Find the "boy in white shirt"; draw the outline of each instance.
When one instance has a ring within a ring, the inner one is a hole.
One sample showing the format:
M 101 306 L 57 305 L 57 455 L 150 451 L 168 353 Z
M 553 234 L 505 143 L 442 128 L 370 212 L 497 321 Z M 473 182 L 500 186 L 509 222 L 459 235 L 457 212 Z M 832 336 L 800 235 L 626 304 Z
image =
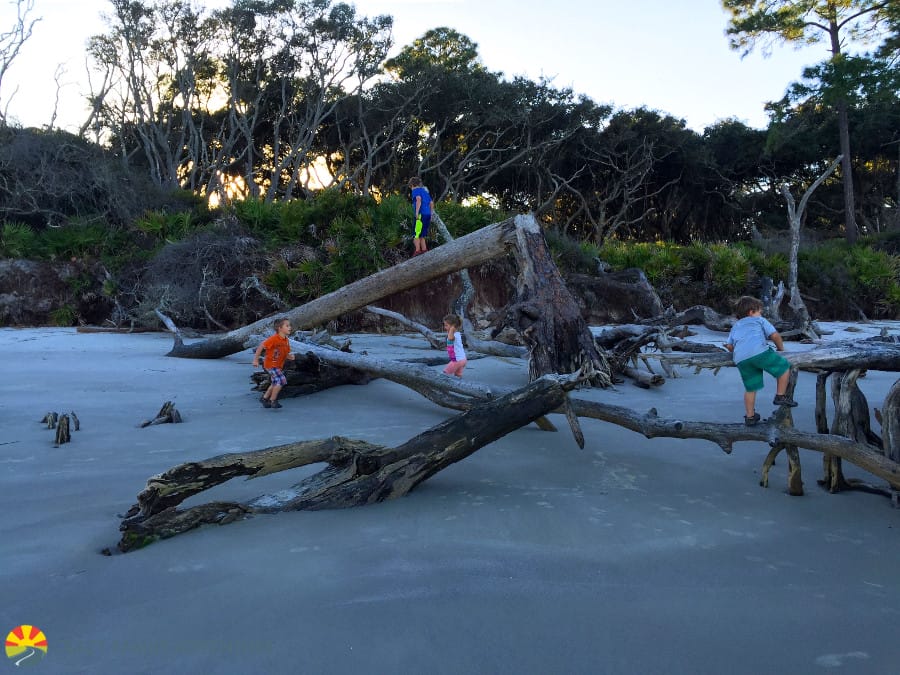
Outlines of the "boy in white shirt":
M 786 393 L 790 375 L 790 363 L 782 356 L 771 350 L 766 341 L 771 340 L 779 352 L 784 350 L 783 340 L 772 324 L 762 316 L 762 303 L 758 299 L 748 296 L 742 296 L 737 303 L 735 314 L 739 319 L 732 327 L 725 345 L 732 354 L 741 376 L 745 389 L 744 399 L 745 413 L 744 421 L 747 426 L 757 425 L 761 418 L 755 410 L 756 393 L 764 387 L 763 373 L 767 372 L 776 378 L 776 395 L 773 401 L 773 405 L 792 407 L 798 406 Z

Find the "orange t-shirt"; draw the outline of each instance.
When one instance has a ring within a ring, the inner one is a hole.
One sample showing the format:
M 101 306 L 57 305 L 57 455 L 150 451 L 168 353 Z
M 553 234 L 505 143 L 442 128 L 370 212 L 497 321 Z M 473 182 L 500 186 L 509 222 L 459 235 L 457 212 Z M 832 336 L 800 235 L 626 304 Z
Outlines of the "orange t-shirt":
M 265 354 L 263 366 L 265 369 L 278 368 L 282 368 L 287 357 L 290 352 L 290 345 L 288 339 L 277 333 L 263 341 L 262 345 L 265 350 Z

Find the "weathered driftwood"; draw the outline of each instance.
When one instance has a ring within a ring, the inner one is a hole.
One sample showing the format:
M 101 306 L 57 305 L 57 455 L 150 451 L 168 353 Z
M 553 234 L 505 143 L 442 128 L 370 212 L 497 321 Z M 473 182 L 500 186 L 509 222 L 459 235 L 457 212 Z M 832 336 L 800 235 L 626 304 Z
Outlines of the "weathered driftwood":
M 463 336 L 467 349 L 488 355 L 515 358 L 527 358 L 529 354 L 526 347 L 490 340 L 484 340 L 480 338 L 470 318 L 468 309 L 475 296 L 475 288 L 467 269 L 461 269 L 458 273 L 462 287 L 462 292 L 453 304 L 453 310 L 462 318 Z M 448 243 L 455 240 L 437 212 L 433 212 L 432 221 L 444 241 Z
M 478 401 L 489 400 L 509 391 L 499 391 L 491 386 L 460 378 L 448 376 L 417 364 L 404 361 L 385 360 L 366 355 L 357 354 L 309 343 L 291 340 L 296 360 L 314 359 L 333 368 L 337 372 L 344 370 L 365 374 L 370 377 L 381 377 L 410 388 L 434 403 L 452 410 L 463 411 L 471 409 Z M 535 420 L 538 427 L 546 431 L 555 431 L 556 427 L 544 417 Z M 256 372 L 252 377 L 258 390 L 264 382 Z M 290 387 L 291 379 L 290 370 L 285 370 Z M 310 392 L 296 390 L 297 394 Z M 339 376 L 331 381 L 338 382 Z
M 799 291 L 798 278 L 798 256 L 800 241 L 800 232 L 801 224 L 808 201 L 813 193 L 837 167 L 843 156 L 839 155 L 828 168 L 806 189 L 798 206 L 796 203 L 788 185 L 783 183 L 781 190 L 787 204 L 789 228 L 791 236 L 790 241 L 788 281 L 788 286 L 790 294 L 789 305 L 792 315 L 792 328 L 797 329 L 806 337 L 815 339 L 819 337 L 815 330 L 807 308 Z
M 63 414 L 59 416 L 56 427 L 56 432 L 55 436 L 54 447 L 58 447 L 63 444 L 71 441 L 71 436 L 69 420 L 69 415 Z
M 365 307 L 365 311 L 370 313 L 390 319 L 410 330 L 420 333 L 426 340 L 433 349 L 443 350 L 446 345 L 446 340 L 444 336 L 433 331 L 430 328 L 412 320 L 400 313 L 370 305 Z
M 684 324 L 700 324 L 712 330 L 720 332 L 728 332 L 735 321 L 734 316 L 723 315 L 707 306 L 696 305 L 677 313 L 671 308 L 662 315 L 639 321 L 638 323 L 649 325 L 659 325 L 672 327 Z
M 173 401 L 166 401 L 161 408 L 154 419 L 150 420 L 146 420 L 140 423 L 139 427 L 144 428 L 148 426 L 166 423 L 182 423 L 182 418 L 179 412 L 175 407 Z
M 383 270 L 282 314 L 299 330 L 322 325 L 349 312 L 369 305 L 382 298 L 467 267 L 478 265 L 512 251 L 520 267 L 516 285 L 519 298 L 513 310 L 529 350 L 529 370 L 532 380 L 544 374 L 581 372 L 583 364 L 591 367 L 591 383 L 602 387 L 610 383 L 608 364 L 592 342 L 589 331 L 554 264 L 540 226 L 533 215 L 522 215 L 483 228 L 387 269 Z M 185 345 L 179 333 L 173 330 L 174 345 L 168 356 L 187 358 L 220 358 L 241 351 L 255 333 L 268 329 L 271 319 L 267 318 L 225 334 Z
M 802 370 L 818 371 L 823 370 L 842 370 L 854 368 L 900 372 L 900 343 L 863 340 L 857 342 L 840 344 L 836 346 L 820 347 L 808 351 L 782 352 L 783 356 L 794 366 Z M 724 351 L 720 353 L 700 354 L 684 354 L 668 353 L 664 354 L 649 352 L 641 354 L 640 358 L 664 361 L 671 364 L 688 365 L 697 368 L 717 369 L 734 365 L 731 354 Z
M 322 360 L 310 351 L 295 353 L 295 360 L 285 362 L 283 371 L 287 381 L 280 394 L 281 398 L 307 395 L 337 386 L 368 384 L 372 378 L 367 372 L 353 367 L 336 366 Z M 254 389 L 265 392 L 271 381 L 268 371 L 260 370 L 251 374 L 251 380 L 254 384 Z
M 838 343 L 804 352 L 787 352 L 782 354 L 795 368 L 817 372 L 815 420 L 818 432 L 846 437 L 858 443 L 865 453 L 886 453 L 888 457 L 898 451 L 894 445 L 888 445 L 871 430 L 868 402 L 855 382 L 861 373 L 867 369 L 900 372 L 900 345 L 893 339 L 885 337 Z M 832 492 L 854 489 L 885 494 L 890 492 L 860 480 L 848 480 L 843 475 L 841 463 L 843 458 L 860 466 L 858 454 L 852 459 L 824 450 L 823 463 L 823 477 L 819 482 Z M 642 354 L 642 358 L 664 359 L 669 362 L 684 363 L 700 368 L 720 368 L 734 365 L 730 354 L 688 355 L 674 355 Z M 833 373 L 832 394 L 835 407 L 835 419 L 830 429 L 827 421 L 825 381 Z M 884 410 L 889 410 L 888 416 L 896 414 L 899 399 L 887 397 Z M 794 485 L 790 487 L 791 494 L 799 494 L 802 486 Z M 890 443 L 895 442 L 889 432 L 886 437 Z M 889 459 L 888 466 L 897 464 L 896 460 Z M 886 478 L 895 491 L 898 486 Z M 896 495 L 891 496 L 897 503 Z
M 804 494 L 803 490 L 802 473 L 798 448 L 795 444 L 780 442 L 772 446 L 763 464 L 760 483 L 761 487 L 768 487 L 768 475 L 778 453 L 784 450 L 788 458 L 788 493 L 793 496 L 800 496 Z M 770 423 L 777 425 L 778 429 L 784 430 L 793 428 L 793 409 L 788 407 L 779 407 Z M 798 370 L 792 369 L 786 393 L 792 398 L 797 381 Z
M 477 356 L 471 352 L 478 352 L 482 354 L 515 358 L 527 358 L 528 353 L 526 348 L 495 341 L 487 341 L 479 339 L 472 326 L 471 322 L 464 318 L 464 325 L 469 326 L 463 333 L 468 360 Z M 446 347 L 446 338 L 445 334 L 434 332 L 426 326 L 412 320 L 400 313 L 369 305 L 365 308 L 367 312 L 388 318 L 411 330 L 421 334 L 433 349 L 445 351 Z M 446 355 L 442 355 L 440 359 L 446 359 Z M 440 362 L 435 360 L 434 364 Z
M 726 453 L 732 453 L 734 443 L 742 441 L 756 441 L 766 443 L 773 447 L 780 443 L 836 455 L 883 479 L 900 490 L 900 464 L 887 459 L 875 448 L 864 443 L 859 443 L 842 436 L 804 432 L 788 427 L 783 428 L 767 422 L 749 428 L 742 423 L 712 423 L 660 418 L 655 408 L 642 414 L 628 408 L 570 397 L 570 401 L 573 411 L 580 417 L 588 417 L 613 423 L 640 433 L 647 437 L 696 438 L 708 440 L 718 445 Z
M 835 411 L 835 417 L 831 427 L 831 433 L 843 435 L 872 447 L 883 453 L 885 449 L 884 440 L 871 430 L 868 401 L 858 386 L 858 379 L 864 376 L 864 372 L 856 369 L 843 372 L 832 373 L 832 395 Z M 848 479 L 844 476 L 840 458 L 827 454 L 823 458 L 823 478 L 818 482 L 832 492 L 858 490 L 880 494 L 890 495 L 889 491 L 859 479 Z M 886 399 L 885 404 L 887 410 L 891 410 L 895 404 Z M 821 413 L 823 426 L 828 427 L 824 409 Z
M 529 351 L 529 379 L 533 380 L 545 374 L 586 372 L 592 385 L 604 387 L 612 384 L 611 368 L 604 355 L 598 350 L 588 327 L 554 262 L 539 225 L 532 219 L 516 229 L 519 271 L 516 282 L 517 294 L 516 302 L 506 309 L 504 324 L 516 327 Z
M 515 246 L 518 221 L 527 223 L 529 219 L 519 216 L 482 228 L 451 243 L 431 250 L 425 255 L 415 257 L 352 283 L 303 305 L 280 313 L 292 321 L 293 328 L 302 330 L 318 327 L 349 312 L 360 309 L 390 295 L 418 286 L 432 279 L 441 277 L 466 267 L 479 265 L 502 255 Z M 242 351 L 247 340 L 257 333 L 270 331 L 272 318 L 268 317 L 228 333 L 189 344 L 183 343 L 176 332 L 174 346 L 168 355 L 185 358 L 219 358 Z
M 374 503 L 403 496 L 430 477 L 488 444 L 562 406 L 568 389 L 574 386 L 574 378 L 567 380 L 547 376 L 496 400 L 487 401 L 428 430 L 395 447 L 385 447 L 338 437 L 317 441 L 304 441 L 247 453 L 237 453 L 180 465 L 150 479 L 119 527 L 122 535 L 117 547 L 123 552 L 146 545 L 157 539 L 170 537 L 203 524 L 232 522 L 248 514 L 349 507 Z M 243 503 L 213 503 L 181 510 L 177 508 L 185 499 L 237 476 L 256 477 L 315 463 L 328 463 L 326 468 L 290 488 Z
M 883 461 L 883 457 L 869 457 L 872 452 L 880 453 L 880 449 L 866 440 L 847 444 L 841 435 L 828 434 L 827 425 L 822 433 L 797 436 L 799 432 L 785 428 L 773 431 L 771 423 L 748 428 L 741 424 L 717 424 L 659 419 L 655 412 L 645 415 L 615 406 L 581 400 L 570 396 L 572 409 L 576 415 L 603 420 L 640 432 L 648 437 L 667 436 L 682 438 L 702 438 L 713 441 L 729 453 L 734 442 L 755 440 L 770 443 L 771 447 L 778 446 L 777 439 L 781 439 L 791 461 L 797 463 L 789 478 L 789 489 L 794 495 L 802 492 L 799 464 L 799 453 L 794 453 L 793 447 L 801 447 L 841 457 L 894 484 L 900 464 L 892 460 Z M 435 374 L 428 370 L 341 352 L 316 348 L 316 353 L 324 360 L 329 360 L 338 365 L 349 365 L 378 374 L 417 391 L 439 405 L 458 410 L 468 410 L 479 401 L 505 394 L 502 388 L 492 387 Z M 772 423 L 792 424 L 792 415 L 785 414 Z M 894 411 L 897 407 L 887 399 L 883 410 Z M 900 402 L 900 393 L 893 396 Z
M 80 422 L 74 410 L 67 414 L 63 414 L 51 411 L 45 414 L 40 423 L 45 425 L 49 429 L 56 429 L 54 447 L 59 447 L 60 445 L 71 441 L 71 431 L 78 431 L 80 428 Z
M 665 378 L 661 375 L 647 371 L 638 369 L 631 366 L 624 366 L 621 371 L 625 376 L 631 379 L 635 385 L 645 389 L 661 386 L 665 383 Z

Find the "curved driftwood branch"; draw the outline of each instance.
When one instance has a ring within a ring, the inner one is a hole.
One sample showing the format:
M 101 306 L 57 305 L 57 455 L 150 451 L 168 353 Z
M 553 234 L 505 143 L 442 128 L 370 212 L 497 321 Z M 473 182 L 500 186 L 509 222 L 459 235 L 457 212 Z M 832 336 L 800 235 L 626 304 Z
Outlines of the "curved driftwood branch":
M 574 386 L 574 381 L 546 376 L 498 399 L 482 403 L 467 412 L 439 424 L 398 446 L 390 448 L 338 437 L 317 441 L 304 441 L 247 453 L 235 453 L 180 465 L 150 479 L 119 527 L 123 535 L 117 547 L 123 552 L 146 545 L 157 539 L 170 537 L 207 523 L 225 524 L 253 513 L 340 508 L 374 503 L 403 496 L 433 475 L 490 443 L 563 405 L 567 390 Z M 182 510 L 177 508 L 185 499 L 238 476 L 256 477 L 287 469 L 322 462 L 327 463 L 327 468 L 288 489 L 243 503 L 213 503 Z
M 644 414 L 627 408 L 574 398 L 570 399 L 573 409 L 579 417 L 588 417 L 613 423 L 641 434 L 648 438 L 660 437 L 705 439 L 717 444 L 726 453 L 731 454 L 735 442 L 746 441 L 764 442 L 773 447 L 779 444 L 791 445 L 821 452 L 834 454 L 885 480 L 896 488 L 900 489 L 900 464 L 884 457 L 877 447 L 853 441 L 840 435 L 810 433 L 769 423 L 748 427 L 741 423 L 712 423 L 660 418 L 656 410 L 652 409 Z
M 442 350 L 445 348 L 445 337 L 433 331 L 426 326 L 410 319 L 400 313 L 374 306 L 369 305 L 365 307 L 365 311 L 370 313 L 390 319 L 409 329 L 419 333 L 424 336 L 426 340 L 433 349 Z

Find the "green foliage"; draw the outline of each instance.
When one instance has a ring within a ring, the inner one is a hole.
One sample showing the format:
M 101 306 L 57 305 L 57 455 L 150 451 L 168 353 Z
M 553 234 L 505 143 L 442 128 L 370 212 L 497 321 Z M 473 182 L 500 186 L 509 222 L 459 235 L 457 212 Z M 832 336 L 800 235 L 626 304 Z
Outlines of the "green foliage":
M 168 241 L 176 241 L 186 238 L 196 227 L 196 221 L 194 213 L 187 211 L 172 213 L 161 211 L 151 211 L 135 221 L 135 228 L 160 243 Z
M 404 232 L 408 231 L 407 225 L 411 220 L 412 211 L 408 200 L 398 195 L 390 195 L 376 205 L 370 206 L 367 210 L 367 217 L 371 219 L 372 225 L 379 234 L 379 238 L 386 246 L 395 247 L 401 244 Z
M 70 305 L 64 305 L 53 310 L 50 315 L 53 325 L 63 327 L 71 326 L 75 323 L 76 317 L 76 312 Z
M 551 229 L 545 229 L 545 238 L 552 253 L 558 268 L 585 274 L 596 274 L 600 257 L 600 248 L 592 242 L 580 241 Z
M 383 243 L 372 221 L 364 213 L 362 217 L 355 220 L 342 216 L 333 220 L 328 228 L 329 239 L 334 242 L 330 251 L 329 272 L 332 276 L 332 281 L 325 284 L 328 292 L 335 290 L 346 283 L 362 278 L 386 266 Z
M 655 285 L 669 282 L 682 274 L 684 264 L 681 254 L 681 246 L 664 242 L 647 243 L 643 242 L 626 242 L 619 240 L 607 240 L 599 249 L 601 259 L 608 263 L 615 269 L 638 268 L 644 272 L 650 282 Z
M 82 272 L 82 273 L 74 275 L 66 279 L 66 284 L 73 294 L 79 295 L 93 287 L 94 281 L 91 275 L 86 272 Z
M 709 247 L 711 252 L 710 273 L 710 281 L 712 285 L 719 293 L 727 295 L 739 295 L 747 288 L 751 269 L 750 265 L 740 249 L 726 244 L 713 244 Z
M 713 259 L 713 255 L 708 245 L 694 239 L 689 245 L 685 246 L 681 249 L 681 254 L 684 275 L 697 282 L 706 282 L 711 263 Z
M 38 237 L 34 230 L 28 225 L 20 222 L 5 222 L 0 235 L 0 256 L 11 258 L 33 258 L 38 257 Z
M 73 218 L 62 226 L 47 229 L 41 235 L 41 247 L 44 255 L 50 259 L 98 257 L 116 255 L 129 248 L 127 238 L 121 230 L 110 227 L 108 223 L 92 219 Z
M 474 204 L 467 206 L 455 203 L 447 202 L 437 205 L 437 209 L 448 230 L 454 238 L 460 237 L 475 231 L 487 225 L 504 220 L 510 217 L 510 213 L 494 207 L 482 200 L 475 200 Z M 407 219 L 411 221 L 412 213 L 411 208 Z
M 755 246 L 744 242 L 739 242 L 733 245 L 743 256 L 758 276 L 770 277 L 776 283 L 787 280 L 789 269 L 789 262 L 787 256 L 779 252 L 766 253 Z
M 235 214 L 239 221 L 247 230 L 263 239 L 272 240 L 272 231 L 279 222 L 279 204 L 272 202 L 268 202 L 262 199 L 247 198 L 240 201 L 235 202 L 233 206 Z
M 900 307 L 900 260 L 894 256 L 859 245 L 851 247 L 848 265 L 859 299 L 874 305 L 889 316 L 894 316 Z
M 302 270 L 298 267 L 292 267 L 282 260 L 278 260 L 264 277 L 264 283 L 278 294 L 281 298 L 300 298 L 304 296 L 304 275 Z
M 893 318 L 900 312 L 900 257 L 859 244 L 850 246 L 844 241 L 832 240 L 815 247 L 799 251 L 798 282 L 802 288 L 815 288 L 819 299 L 827 304 L 832 313 L 858 315 L 862 307 L 874 308 L 875 316 Z

